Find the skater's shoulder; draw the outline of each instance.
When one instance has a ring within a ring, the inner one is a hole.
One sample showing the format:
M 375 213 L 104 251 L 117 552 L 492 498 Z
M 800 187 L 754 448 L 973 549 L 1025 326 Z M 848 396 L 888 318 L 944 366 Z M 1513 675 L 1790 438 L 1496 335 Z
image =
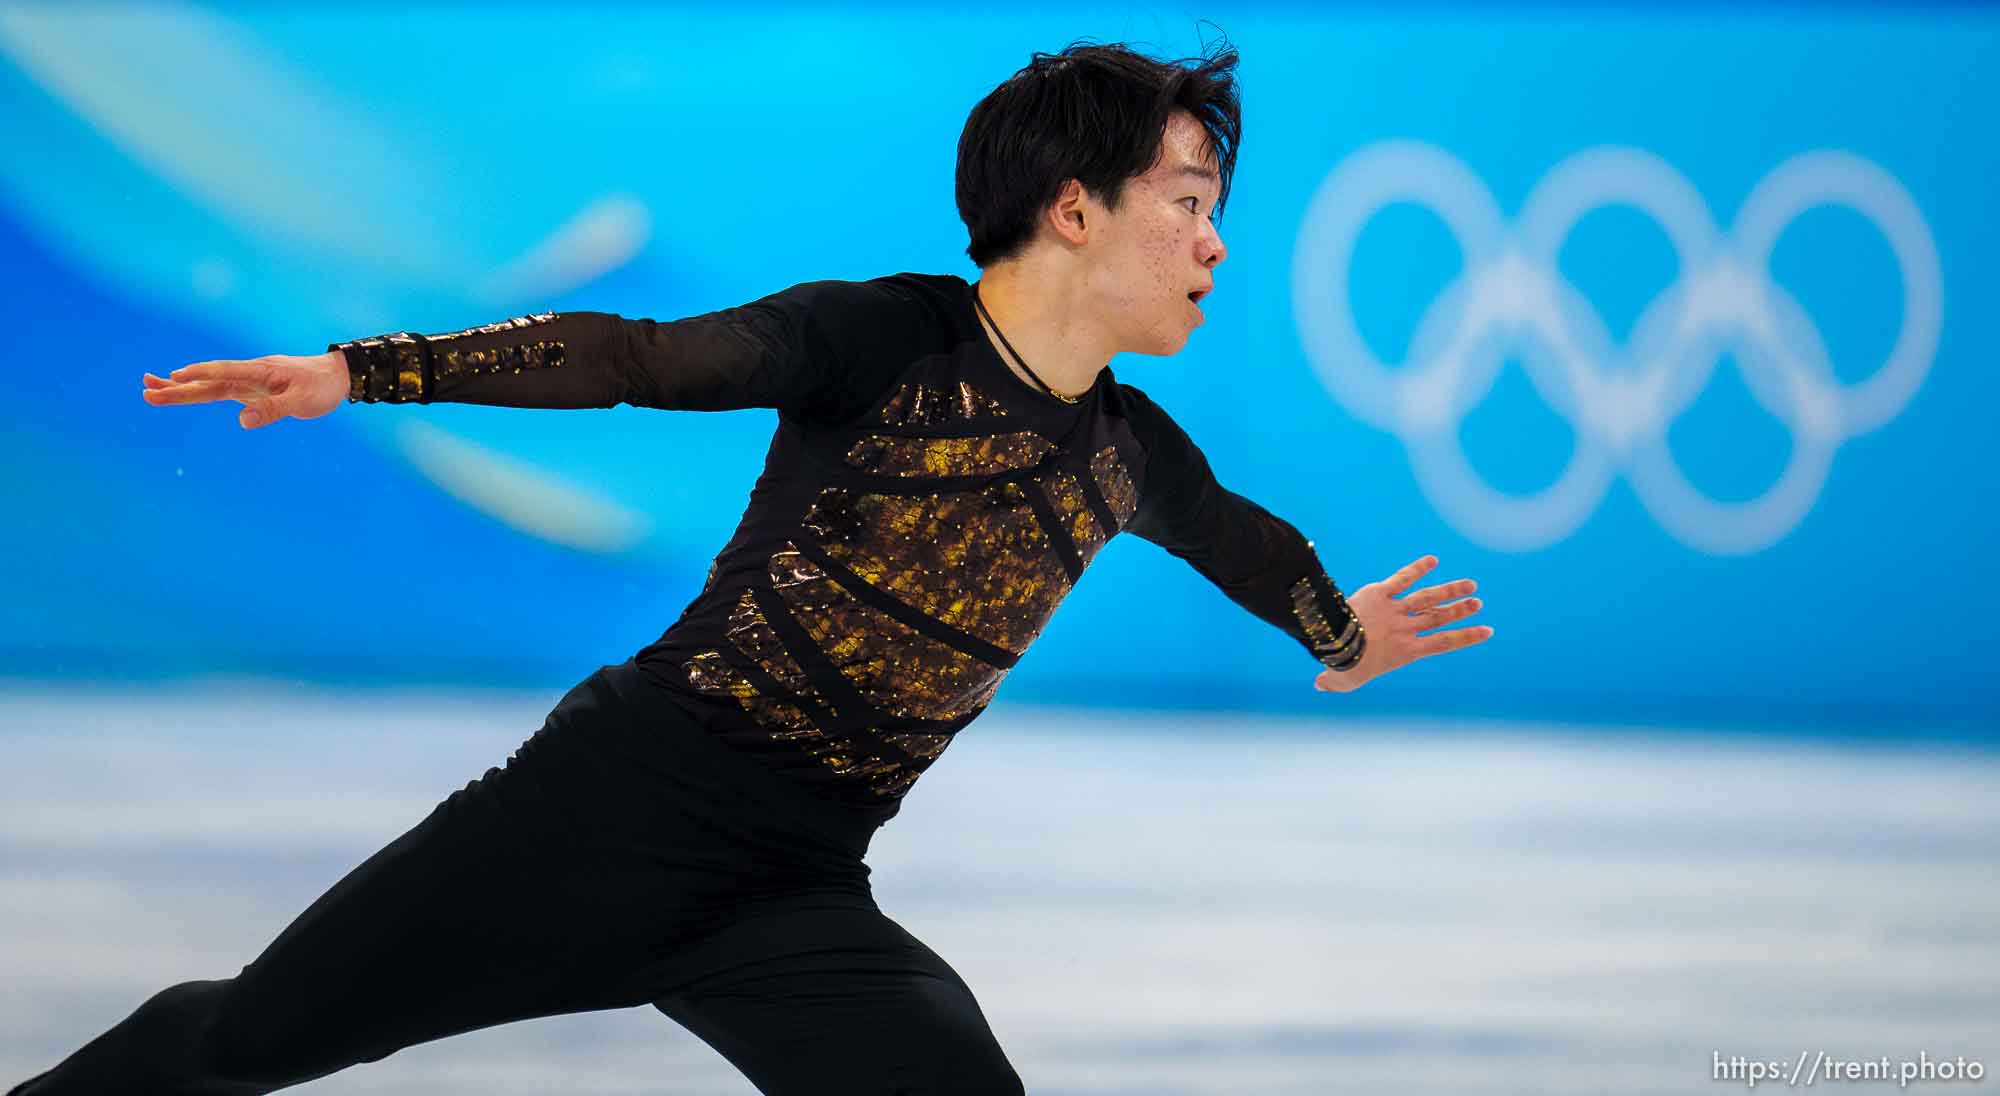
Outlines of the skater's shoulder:
M 883 339 L 900 337 L 925 346 L 942 340 L 949 341 L 963 327 L 961 314 L 969 311 L 970 285 L 956 276 L 901 272 L 863 280 L 830 279 L 799 283 L 782 294 L 804 310 L 814 328 L 823 333 L 848 333 L 876 347 Z
M 836 308 L 873 305 L 955 310 L 970 294 L 969 284 L 957 276 L 906 272 L 898 272 L 864 280 L 826 279 L 801 283 L 792 287 L 789 292 L 806 298 L 815 304 Z
M 1124 419 L 1132 435 L 1150 458 L 1163 457 L 1171 463 L 1180 461 L 1195 448 L 1192 439 L 1172 415 L 1138 387 L 1127 383 L 1113 381 L 1107 386 L 1109 398 L 1105 401 L 1109 413 Z
M 929 297 L 942 302 L 956 302 L 969 296 L 971 290 L 970 283 L 955 275 L 904 271 L 871 279 L 867 284 L 879 286 L 887 290 Z
M 1136 430 L 1151 428 L 1163 422 L 1171 424 L 1172 418 L 1139 387 L 1110 377 L 1106 368 L 1107 389 L 1113 398 L 1107 401 L 1107 407 L 1111 412 L 1132 422 Z
M 863 284 L 875 292 L 922 311 L 934 319 L 944 321 L 944 326 L 955 328 L 961 325 L 956 322 L 968 308 L 971 295 L 970 284 L 955 275 L 900 272 L 872 279 Z

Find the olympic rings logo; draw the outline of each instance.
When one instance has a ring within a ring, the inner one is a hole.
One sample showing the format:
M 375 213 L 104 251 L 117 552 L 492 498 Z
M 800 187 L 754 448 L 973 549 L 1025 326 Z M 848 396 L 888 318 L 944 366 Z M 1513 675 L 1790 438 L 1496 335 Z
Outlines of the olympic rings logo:
M 1636 148 L 1596 147 L 1567 157 L 1536 185 L 1510 227 L 1483 182 L 1448 151 L 1415 141 L 1389 141 L 1366 147 L 1335 167 L 1310 202 L 1293 256 L 1294 310 L 1306 354 L 1328 390 L 1351 414 L 1403 441 L 1422 491 L 1445 518 L 1472 540 L 1501 550 L 1532 551 L 1569 537 L 1596 510 L 1621 470 L 1657 523 L 1683 543 L 1712 554 L 1755 553 L 1788 535 L 1816 502 L 1838 446 L 1895 418 L 1931 368 L 1942 322 L 1940 261 L 1928 225 L 1904 187 L 1880 167 L 1851 153 L 1815 150 L 1783 162 L 1755 186 L 1725 238 L 1693 185 L 1664 160 Z M 1822 337 L 1798 301 L 1770 279 L 1768 261 L 1781 232 L 1803 212 L 1822 205 L 1846 206 L 1867 218 L 1886 240 L 1902 276 L 1902 326 L 1886 359 L 1863 381 L 1845 385 L 1834 376 Z M 1384 207 L 1405 201 L 1427 208 L 1443 221 L 1461 248 L 1464 269 L 1429 305 L 1416 326 L 1407 360 L 1394 370 L 1373 356 L 1354 325 L 1348 289 L 1354 246 L 1361 229 Z M 1725 352 L 1733 353 L 1754 398 L 1793 435 L 1791 460 L 1764 495 L 1742 502 L 1717 501 L 1688 482 L 1667 447 L 1667 427 L 1696 400 Z M 1557 251 L 1585 213 L 1614 203 L 1635 207 L 1662 227 L 1678 259 L 1678 279 L 1645 307 L 1624 344 L 1615 344 L 1589 301 L 1558 274 Z M 1539 396 L 1576 429 L 1576 451 L 1554 484 L 1525 496 L 1498 491 L 1475 472 L 1457 441 L 1460 420 L 1484 399 L 1509 355 L 1521 362 Z

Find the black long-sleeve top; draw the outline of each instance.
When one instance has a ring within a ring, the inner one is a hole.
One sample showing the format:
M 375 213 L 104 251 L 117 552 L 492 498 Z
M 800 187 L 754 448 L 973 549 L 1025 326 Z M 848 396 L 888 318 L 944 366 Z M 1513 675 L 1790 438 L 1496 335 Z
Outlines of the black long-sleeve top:
M 1006 368 L 978 323 L 970 285 L 957 277 L 901 274 L 865 282 L 808 282 L 740 307 L 666 323 L 593 312 L 537 314 L 443 335 L 400 333 L 331 345 L 346 353 L 355 402 L 454 402 L 527 407 L 777 408 L 780 422 L 737 532 L 715 559 L 703 590 L 665 633 L 633 658 L 642 673 L 711 731 L 822 794 L 883 822 L 960 729 L 977 716 L 1107 539 L 1127 529 L 1183 558 L 1245 609 L 1290 634 L 1325 665 L 1344 670 L 1359 660 L 1367 637 L 1305 538 L 1291 525 L 1217 483 L 1203 454 L 1163 410 L 1106 368 L 1074 404 L 1033 388 Z

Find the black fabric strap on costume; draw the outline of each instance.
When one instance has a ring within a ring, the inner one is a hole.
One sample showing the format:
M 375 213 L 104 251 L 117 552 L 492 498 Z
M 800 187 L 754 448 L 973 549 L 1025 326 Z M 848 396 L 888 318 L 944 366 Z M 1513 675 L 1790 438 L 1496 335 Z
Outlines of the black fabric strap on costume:
M 1104 535 L 1107 539 L 1122 528 L 1097 484 L 1094 476 L 1079 477 L 1079 483 L 1086 505 L 1093 515 Z
M 860 577 L 808 537 L 792 542 L 799 554 L 820 567 L 838 585 L 855 599 L 871 606 L 905 626 L 937 642 L 1004 670 L 1010 670 L 1019 662 L 1019 656 L 911 606 Z
M 832 708 L 847 711 L 866 711 L 874 707 L 844 675 L 793 616 L 782 595 L 771 586 L 750 586 L 749 592 L 806 678 Z
M 1084 569 L 1084 563 L 1066 525 L 1057 514 L 1041 486 L 1031 483 L 1024 486 L 1023 495 L 1038 521 L 1069 581 L 1073 585 L 1080 579 Z
M 980 314 L 991 327 L 1003 346 L 1027 375 L 1045 393 L 1054 398 L 1067 403 L 1077 403 L 1081 397 L 1069 397 L 1058 394 L 1031 369 L 1011 344 L 991 316 L 980 295 L 978 284 L 973 285 L 973 297 Z

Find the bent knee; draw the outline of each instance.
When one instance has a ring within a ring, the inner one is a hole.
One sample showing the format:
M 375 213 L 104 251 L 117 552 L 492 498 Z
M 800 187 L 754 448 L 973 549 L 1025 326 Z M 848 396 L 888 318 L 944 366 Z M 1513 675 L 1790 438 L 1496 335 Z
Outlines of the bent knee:
M 206 1082 L 222 1079 L 216 1068 L 213 1032 L 234 984 L 234 979 L 187 981 L 159 991 L 141 1005 L 127 1023 L 139 1057 L 155 1059 L 155 1068 L 164 1076 L 191 1082 Z
M 271 1056 L 272 1044 L 258 1033 L 231 1019 L 243 1011 L 241 1002 L 235 998 L 236 979 L 183 982 L 158 993 L 141 1007 L 158 1026 L 155 1030 L 172 1031 L 179 1048 L 180 1060 L 169 1073 L 212 1087 L 249 1092 L 267 1091 L 292 1080 Z
M 284 1030 L 286 1022 L 269 1010 L 257 1007 L 246 995 L 228 992 L 235 988 L 231 979 L 215 997 L 200 1038 L 206 1074 L 218 1083 L 248 1092 L 266 1092 L 310 1079 L 326 1072 L 302 1060 L 297 1033 Z

